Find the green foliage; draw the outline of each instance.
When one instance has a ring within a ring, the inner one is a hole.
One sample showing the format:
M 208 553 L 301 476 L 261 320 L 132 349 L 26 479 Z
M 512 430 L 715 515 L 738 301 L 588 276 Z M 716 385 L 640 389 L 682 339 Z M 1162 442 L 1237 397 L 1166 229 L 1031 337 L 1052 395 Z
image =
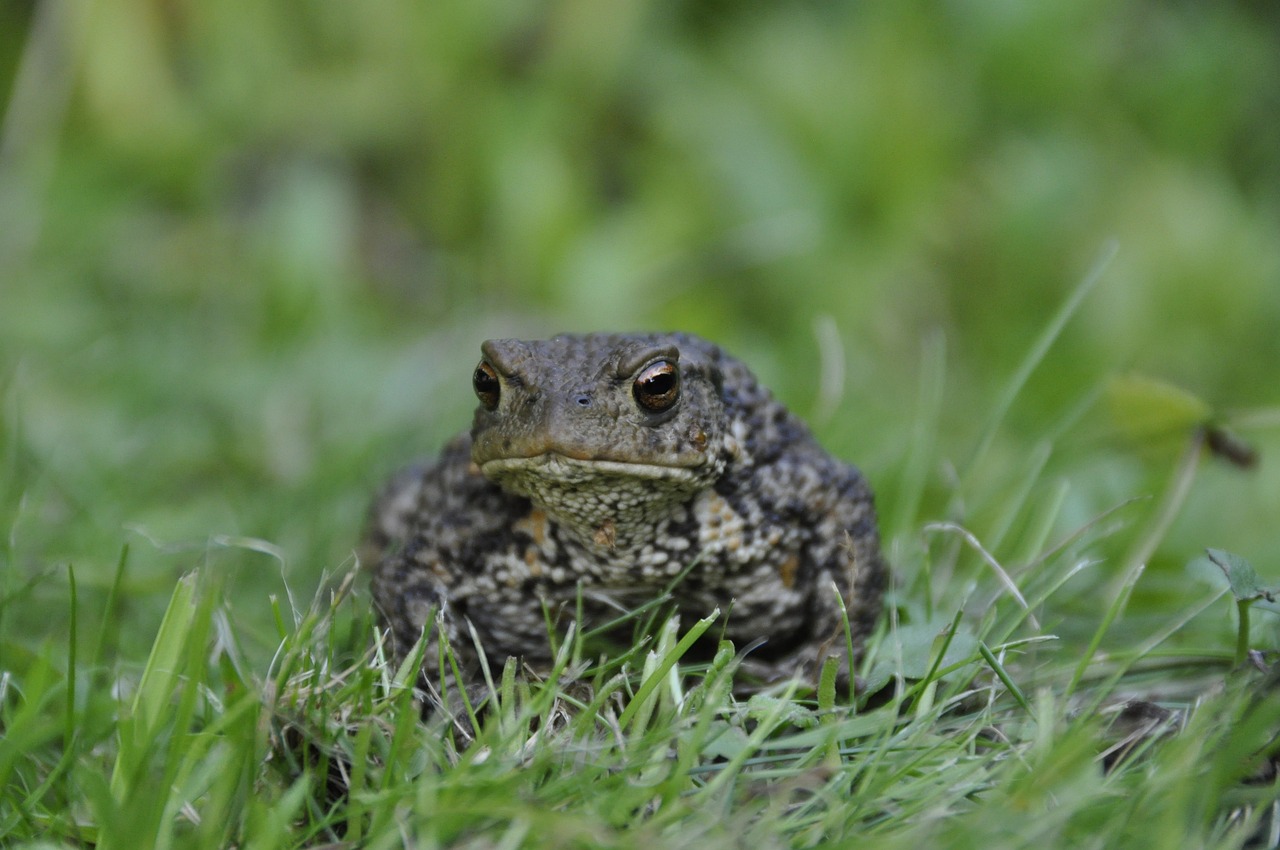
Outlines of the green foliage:
M 1208 549 L 1208 555 L 1211 561 L 1222 569 L 1228 580 L 1231 592 L 1237 601 L 1251 603 L 1260 599 L 1274 602 L 1278 592 L 1276 588 L 1264 585 L 1257 572 L 1247 560 L 1231 553 L 1215 549 Z
M 6 750 L 20 757 L 0 803 L 6 835 L 103 846 L 300 847 L 333 841 L 365 846 L 489 846 L 742 846 L 851 846 L 871 840 L 887 847 L 1070 844 L 1105 835 L 1107 844 L 1234 846 L 1258 830 L 1268 797 L 1244 783 L 1263 768 L 1276 731 L 1277 694 L 1271 684 L 1246 676 L 1215 696 L 1166 703 L 1183 714 L 1178 735 L 1123 737 L 1102 714 L 1080 712 L 1059 696 L 1062 674 L 1020 657 L 1035 641 L 995 646 L 942 666 L 935 661 L 921 681 L 904 680 L 854 707 L 808 703 L 790 690 L 736 700 L 730 695 L 738 660 L 727 644 L 710 664 L 689 663 L 674 621 L 662 626 L 655 644 L 541 683 L 520 680 L 508 663 L 481 718 L 419 718 L 411 668 L 392 672 L 373 650 L 377 640 L 349 575 L 306 612 L 294 612 L 269 678 L 241 679 L 239 651 L 209 630 L 229 612 L 194 574 L 178 584 L 141 676 L 85 724 L 118 726 L 114 746 L 66 740 L 68 757 L 53 771 L 40 753 L 57 751 L 57 725 L 42 739 L 30 735 L 21 715 L 25 703 L 58 689 L 56 674 L 26 671 L 21 697 L 5 701 Z M 886 633 L 871 646 L 872 656 L 925 650 L 951 657 L 947 640 Z M 1128 753 L 1104 772 L 1103 757 L 1122 747 Z M 1011 686 L 1015 676 L 1037 688 L 1031 698 Z
M 1228 581 L 1230 591 L 1236 602 L 1237 610 L 1237 638 L 1235 660 L 1237 666 L 1244 663 L 1249 647 L 1249 612 L 1254 603 L 1263 600 L 1274 604 L 1280 589 L 1265 586 L 1251 564 L 1239 556 L 1218 549 L 1207 549 L 1209 560 L 1222 570 Z
M 1111 415 L 1126 438 L 1137 443 L 1149 445 L 1155 441 L 1170 439 L 1181 440 L 1188 432 L 1209 422 L 1211 410 L 1207 403 L 1184 389 L 1157 379 L 1131 373 L 1113 376 L 1107 383 L 1106 393 Z
M 301 847 L 341 841 L 363 846 L 853 846 L 1275 846 L 1275 688 L 1256 668 L 1275 665 L 1279 487 L 1275 375 L 1280 356 L 1280 27 L 1267 4 L 1052 3 L 533 3 L 505 0 L 343 3 L 116 0 L 104 3 L 0 3 L 0 652 L 0 843 L 7 847 Z M 369 494 L 396 464 L 430 453 L 469 420 L 468 376 L 481 338 L 571 329 L 683 327 L 724 342 L 875 484 L 895 580 L 889 618 L 864 662 L 857 706 L 845 705 L 830 674 L 817 692 L 732 697 L 737 647 L 693 664 L 688 629 L 715 636 L 715 621 L 664 625 L 660 600 L 637 616 L 638 645 L 601 658 L 594 633 L 563 635 L 557 675 L 544 684 L 493 658 L 491 707 L 449 724 L 419 721 L 407 667 L 380 664 L 369 603 L 350 557 Z M 1118 705 L 1156 698 L 1178 729 L 1128 735 Z

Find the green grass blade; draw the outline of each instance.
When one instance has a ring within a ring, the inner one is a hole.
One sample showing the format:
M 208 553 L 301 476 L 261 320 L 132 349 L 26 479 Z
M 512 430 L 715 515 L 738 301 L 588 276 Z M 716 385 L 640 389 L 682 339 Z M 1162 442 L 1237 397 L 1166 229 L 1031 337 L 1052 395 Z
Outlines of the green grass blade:
M 987 424 L 967 468 L 970 472 L 977 467 L 988 451 L 1014 402 L 1033 373 L 1085 299 L 1099 281 L 1118 251 L 1118 242 L 1110 241 L 1103 248 L 1091 268 L 1071 292 L 1032 346 L 995 402 Z
M 120 753 L 112 772 L 110 787 L 115 799 L 123 799 L 129 791 L 128 783 L 134 770 L 138 767 L 136 761 L 147 747 L 158 726 L 171 699 L 181 673 L 181 664 L 195 619 L 197 574 L 191 573 L 178 580 L 140 679 L 127 719 L 122 719 L 120 733 Z
M 68 563 L 68 589 L 69 599 L 68 644 L 64 741 L 63 747 L 68 751 L 73 750 L 77 727 L 76 686 L 77 672 L 77 642 L 78 600 L 74 567 Z
M 979 640 L 978 647 L 979 651 L 984 659 L 1019 705 L 1034 719 L 1035 713 L 1026 697 L 1005 668 L 999 661 L 985 642 Z
M 671 669 L 688 651 L 701 636 L 721 615 L 718 608 L 708 616 L 696 622 L 671 651 L 667 652 L 659 658 L 650 675 L 645 676 L 639 689 L 619 718 L 619 726 L 624 729 L 629 728 L 637 715 L 644 707 L 649 696 L 664 680 Z

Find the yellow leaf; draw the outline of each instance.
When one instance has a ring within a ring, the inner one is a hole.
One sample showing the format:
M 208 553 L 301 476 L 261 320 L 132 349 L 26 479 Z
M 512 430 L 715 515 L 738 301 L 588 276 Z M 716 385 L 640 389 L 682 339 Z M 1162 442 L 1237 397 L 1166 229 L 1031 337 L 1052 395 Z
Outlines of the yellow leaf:
M 1182 440 L 1191 429 L 1205 425 L 1213 410 L 1204 400 L 1182 388 L 1162 380 L 1135 373 L 1112 376 L 1106 388 L 1106 399 L 1111 416 L 1125 437 L 1136 442 L 1147 444 L 1173 439 Z

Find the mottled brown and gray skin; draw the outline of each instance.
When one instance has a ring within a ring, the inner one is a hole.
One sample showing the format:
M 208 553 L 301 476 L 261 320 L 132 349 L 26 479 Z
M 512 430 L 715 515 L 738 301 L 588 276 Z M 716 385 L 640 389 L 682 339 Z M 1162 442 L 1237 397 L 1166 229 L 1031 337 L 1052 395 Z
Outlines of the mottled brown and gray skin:
M 872 494 L 858 470 L 831 457 L 817 444 L 803 423 L 775 400 L 742 363 L 693 335 L 587 335 L 532 342 L 493 339 L 481 348 L 500 383 L 496 407 L 478 407 L 471 432 L 454 439 L 435 463 L 406 470 L 392 481 L 374 505 L 365 551 L 372 552 L 373 599 L 401 657 L 438 619 L 471 687 L 479 681 L 471 624 L 491 665 L 516 655 L 537 669 L 551 662 L 544 607 L 566 625 L 581 598 L 586 626 L 599 625 L 652 599 L 692 564 L 673 600 L 687 623 L 718 608 L 729 615 L 725 633 L 739 648 L 764 641 L 748 656 L 747 669 L 767 681 L 798 676 L 811 681 L 824 652 L 845 656 L 839 590 L 859 649 L 879 615 L 887 571 L 880 554 Z M 680 397 L 670 409 L 654 414 L 638 402 L 634 387 L 638 374 L 662 359 L 677 366 Z M 424 671 L 437 670 L 435 650 L 429 646 Z

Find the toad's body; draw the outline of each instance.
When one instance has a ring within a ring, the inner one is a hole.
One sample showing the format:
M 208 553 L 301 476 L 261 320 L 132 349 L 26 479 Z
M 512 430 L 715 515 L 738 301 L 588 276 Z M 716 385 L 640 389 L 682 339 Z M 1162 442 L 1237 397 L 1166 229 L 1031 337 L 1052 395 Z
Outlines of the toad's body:
M 586 627 L 600 625 L 656 597 L 684 572 L 672 595 L 675 606 L 690 617 L 703 617 L 716 608 L 729 613 L 725 635 L 740 647 L 756 644 L 747 666 L 764 677 L 811 676 L 820 655 L 837 635 L 844 646 L 840 593 L 857 647 L 875 624 L 886 578 L 870 490 L 857 470 L 825 454 L 801 422 L 771 397 L 742 363 L 694 335 L 589 335 L 534 342 L 487 341 L 473 380 L 480 402 L 470 434 L 455 439 L 434 464 L 408 470 L 393 481 L 374 506 L 369 542 L 374 553 L 374 598 L 399 654 L 407 652 L 437 615 L 468 680 L 478 664 L 468 621 L 492 664 L 517 655 L 536 667 L 550 662 L 546 611 L 563 624 L 581 607 Z M 436 670 L 435 655 L 428 654 L 425 670 Z

